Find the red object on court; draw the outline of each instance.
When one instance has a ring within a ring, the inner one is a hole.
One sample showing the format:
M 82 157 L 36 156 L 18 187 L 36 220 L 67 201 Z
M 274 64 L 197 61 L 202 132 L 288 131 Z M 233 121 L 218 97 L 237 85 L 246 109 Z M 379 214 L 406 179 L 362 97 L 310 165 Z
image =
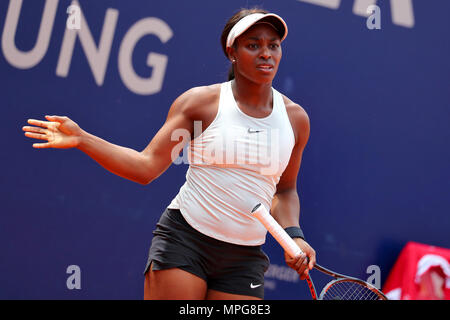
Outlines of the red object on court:
M 427 245 L 414 242 L 408 242 L 402 250 L 383 287 L 383 292 L 387 295 L 389 299 L 398 300 L 450 300 L 450 249 Z

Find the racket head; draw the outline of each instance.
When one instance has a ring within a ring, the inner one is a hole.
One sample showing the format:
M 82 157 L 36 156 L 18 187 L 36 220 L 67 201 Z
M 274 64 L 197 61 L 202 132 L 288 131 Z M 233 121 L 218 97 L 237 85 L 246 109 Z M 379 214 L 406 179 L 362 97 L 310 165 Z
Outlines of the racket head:
M 322 290 L 319 296 L 319 300 L 387 300 L 387 297 L 379 290 L 373 286 L 361 280 L 355 279 L 338 279 L 329 282 Z

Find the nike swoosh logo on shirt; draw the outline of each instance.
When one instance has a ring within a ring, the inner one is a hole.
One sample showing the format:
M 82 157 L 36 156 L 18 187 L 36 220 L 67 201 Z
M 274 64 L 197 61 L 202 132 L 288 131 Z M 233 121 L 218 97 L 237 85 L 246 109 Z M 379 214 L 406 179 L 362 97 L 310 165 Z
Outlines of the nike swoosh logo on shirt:
M 254 285 L 252 282 L 250 285 L 251 290 L 252 289 L 254 289 L 259 287 L 263 284 L 260 284 Z
M 249 128 L 248 129 L 248 133 L 256 133 L 264 131 L 262 130 L 257 130 Z

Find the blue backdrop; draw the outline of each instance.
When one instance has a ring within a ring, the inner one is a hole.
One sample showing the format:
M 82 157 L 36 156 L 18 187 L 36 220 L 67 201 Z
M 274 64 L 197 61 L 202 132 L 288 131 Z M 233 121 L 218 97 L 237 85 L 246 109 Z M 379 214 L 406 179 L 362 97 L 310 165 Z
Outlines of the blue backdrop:
M 31 148 L 32 140 L 23 136 L 22 128 L 28 118 L 43 119 L 45 114 L 67 115 L 87 131 L 111 142 L 141 151 L 161 126 L 174 99 L 188 88 L 225 81 L 229 64 L 222 52 L 219 40 L 224 23 L 240 7 L 259 5 L 284 17 L 289 27 L 289 34 L 283 45 L 283 60 L 273 86 L 304 107 L 311 118 L 311 137 L 304 153 L 298 186 L 301 203 L 301 223 L 308 240 L 318 253 L 318 261 L 339 271 L 367 279 L 367 266 L 379 265 L 383 284 L 403 245 L 410 240 L 449 248 L 450 172 L 450 80 L 449 1 L 377 1 L 381 11 L 381 29 L 369 29 L 361 12 L 371 1 L 320 1 L 316 0 L 256 1 L 179 1 L 166 4 L 160 1 L 79 1 L 86 23 L 81 25 L 80 38 L 66 28 L 68 0 L 1 0 L 0 5 L 0 29 L 2 33 L 2 49 L 0 53 L 0 72 L 2 156 L 0 234 L 0 299 L 141 299 L 143 295 L 143 272 L 154 227 L 162 212 L 184 182 L 187 165 L 173 165 L 151 185 L 143 186 L 111 174 L 78 150 L 39 150 Z M 268 235 L 265 249 L 272 261 L 266 279 L 266 299 L 309 299 L 308 289 L 285 265 L 280 247 Z M 81 288 L 69 290 L 67 266 L 77 265 L 81 271 Z

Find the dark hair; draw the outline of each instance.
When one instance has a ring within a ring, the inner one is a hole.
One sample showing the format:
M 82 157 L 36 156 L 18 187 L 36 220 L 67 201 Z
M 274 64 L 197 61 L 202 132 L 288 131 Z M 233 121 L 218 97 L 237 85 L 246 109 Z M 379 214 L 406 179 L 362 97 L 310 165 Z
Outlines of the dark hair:
M 242 8 L 231 17 L 227 22 L 224 27 L 221 35 L 221 39 L 220 39 L 223 51 L 228 60 L 226 48 L 226 43 L 228 35 L 231 30 L 236 23 L 240 20 L 246 16 L 256 13 L 263 13 L 265 14 L 269 12 L 256 6 L 252 8 Z M 228 72 L 228 81 L 234 79 L 234 69 L 232 64 Z

